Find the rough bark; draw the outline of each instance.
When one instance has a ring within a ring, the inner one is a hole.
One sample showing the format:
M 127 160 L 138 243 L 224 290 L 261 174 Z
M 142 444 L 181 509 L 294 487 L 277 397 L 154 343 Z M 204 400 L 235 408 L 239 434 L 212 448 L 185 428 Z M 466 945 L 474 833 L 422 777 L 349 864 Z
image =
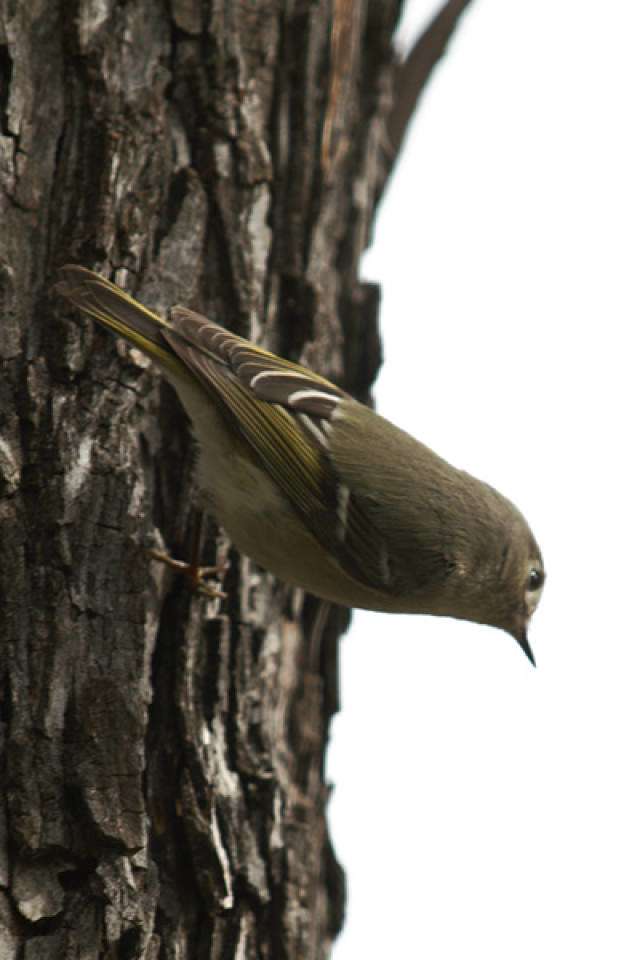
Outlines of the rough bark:
M 327 955 L 343 913 L 343 878 L 327 836 L 324 754 L 330 717 L 337 708 L 336 647 L 349 615 L 282 585 L 238 555 L 209 521 L 206 548 L 229 555 L 225 603 L 195 597 L 168 570 L 150 562 L 145 548 L 161 544 L 184 557 L 192 528 L 189 427 L 175 397 L 139 353 L 112 339 L 50 294 L 57 266 L 71 261 L 102 270 L 160 312 L 181 301 L 283 354 L 308 363 L 366 401 L 379 361 L 376 288 L 358 283 L 357 270 L 381 184 L 384 131 L 393 77 L 391 39 L 400 0 L 106 1 L 0 0 L 0 634 L 2 645 L 0 860 L 0 958 L 315 958 Z

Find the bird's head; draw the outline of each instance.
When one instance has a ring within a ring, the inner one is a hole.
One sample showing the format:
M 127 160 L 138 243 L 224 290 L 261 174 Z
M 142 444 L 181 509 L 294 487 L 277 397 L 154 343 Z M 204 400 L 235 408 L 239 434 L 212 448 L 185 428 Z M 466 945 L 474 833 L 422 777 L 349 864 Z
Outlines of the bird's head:
M 513 636 L 534 667 L 535 661 L 528 639 L 528 626 L 540 600 L 545 580 L 545 570 L 540 549 L 524 517 L 514 505 L 491 488 L 484 485 L 475 491 L 485 499 L 475 501 L 472 519 L 467 515 L 464 531 L 463 547 L 458 550 L 447 594 L 452 615 L 496 627 Z
M 500 615 L 495 625 L 500 627 L 513 636 L 530 661 L 535 667 L 535 659 L 528 640 L 528 626 L 541 598 L 545 580 L 545 570 L 540 550 L 524 519 L 519 517 L 512 535 L 505 544 L 499 576 L 499 595 L 502 599 Z

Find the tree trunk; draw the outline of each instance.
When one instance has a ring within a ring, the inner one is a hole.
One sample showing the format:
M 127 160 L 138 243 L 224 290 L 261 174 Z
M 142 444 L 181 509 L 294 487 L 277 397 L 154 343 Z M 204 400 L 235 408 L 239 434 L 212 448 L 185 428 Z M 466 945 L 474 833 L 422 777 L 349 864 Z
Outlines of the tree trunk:
M 196 597 L 169 570 L 149 560 L 150 545 L 187 559 L 196 519 L 191 508 L 189 425 L 175 396 L 140 353 L 110 337 L 51 293 L 57 267 L 69 261 L 99 269 L 159 312 L 180 301 L 286 356 L 310 365 L 367 402 L 379 361 L 376 288 L 358 283 L 357 268 L 384 179 L 385 125 L 394 73 L 390 40 L 401 0 L 105 1 L 0 0 L 0 635 L 2 642 L 0 861 L 0 958 L 306 958 L 326 957 L 342 920 L 344 883 L 327 835 L 324 758 L 329 720 L 337 708 L 336 650 L 349 614 L 281 584 L 237 554 L 208 520 L 205 557 L 228 556 L 224 602 Z
M 207 3 L 196 0 L 62 3 L 1 1 L 0 32 L 2 226 L 0 230 L 2 418 L 0 441 L 3 803 L 0 870 L 0 956 L 9 957 L 323 957 L 341 923 L 344 885 L 327 836 L 324 749 L 336 698 L 336 647 L 349 615 L 278 583 L 231 550 L 211 525 L 207 530 L 207 559 L 228 551 L 227 602 L 205 601 L 148 558 L 146 547 L 165 544 L 175 555 L 188 555 L 192 515 L 188 425 L 174 395 L 139 353 L 114 340 L 51 294 L 57 266 L 76 261 L 114 277 L 155 310 L 184 302 L 283 354 L 310 364 L 365 399 L 378 364 L 377 292 L 357 282 L 357 265 L 369 232 L 391 65 L 390 37 L 399 2 L 304 2 Z

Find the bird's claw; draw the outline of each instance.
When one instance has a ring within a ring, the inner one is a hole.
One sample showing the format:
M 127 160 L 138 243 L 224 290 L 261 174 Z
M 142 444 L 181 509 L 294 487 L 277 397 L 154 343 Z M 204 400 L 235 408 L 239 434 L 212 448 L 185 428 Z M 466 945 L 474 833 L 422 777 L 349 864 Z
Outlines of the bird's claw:
M 168 553 L 154 549 L 150 549 L 148 554 L 155 560 L 163 563 L 187 578 L 193 591 L 209 598 L 218 598 L 223 599 L 227 597 L 226 593 L 215 586 L 206 582 L 207 578 L 224 574 L 228 568 L 228 562 L 207 566 L 200 566 L 196 564 L 178 560 L 172 557 Z

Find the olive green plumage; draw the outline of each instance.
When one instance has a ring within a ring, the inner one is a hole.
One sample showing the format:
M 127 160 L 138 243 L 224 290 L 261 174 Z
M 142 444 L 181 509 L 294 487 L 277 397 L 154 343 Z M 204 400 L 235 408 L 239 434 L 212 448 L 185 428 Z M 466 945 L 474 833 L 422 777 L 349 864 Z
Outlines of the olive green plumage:
M 510 632 L 533 662 L 526 629 L 541 594 L 544 572 L 540 551 L 521 512 L 493 488 L 447 463 L 428 448 L 312 371 L 273 355 L 184 307 L 173 307 L 168 321 L 156 315 L 109 281 L 79 266 L 66 266 L 57 290 L 77 307 L 151 356 L 174 387 L 191 421 L 198 450 L 196 479 L 201 503 L 211 510 L 239 549 L 284 580 L 337 603 L 383 611 L 444 615 L 492 625 Z

